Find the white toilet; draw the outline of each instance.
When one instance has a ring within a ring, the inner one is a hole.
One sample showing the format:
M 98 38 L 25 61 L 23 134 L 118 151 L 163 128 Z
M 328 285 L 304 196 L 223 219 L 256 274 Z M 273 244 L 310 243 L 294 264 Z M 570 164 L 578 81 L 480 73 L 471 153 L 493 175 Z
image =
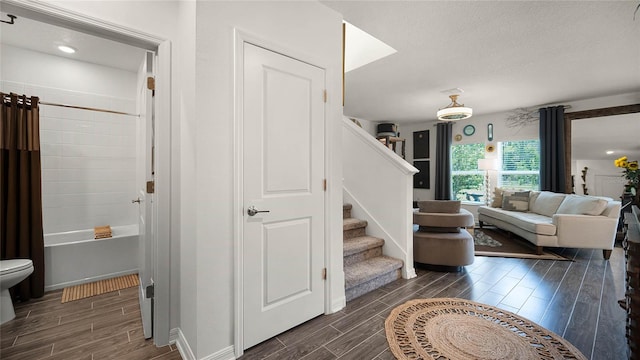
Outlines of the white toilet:
M 34 271 L 32 259 L 12 259 L 10 260 L 0 260 L 0 325 L 15 318 L 15 314 L 12 300 L 10 296 L 9 289 L 28 277 Z

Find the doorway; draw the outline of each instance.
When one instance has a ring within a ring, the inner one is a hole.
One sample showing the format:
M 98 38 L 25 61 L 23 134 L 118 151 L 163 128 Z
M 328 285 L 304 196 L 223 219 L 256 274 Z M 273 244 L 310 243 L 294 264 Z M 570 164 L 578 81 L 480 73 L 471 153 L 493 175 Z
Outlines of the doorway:
M 155 171 L 156 178 L 161 181 L 155 186 L 153 206 L 157 221 L 149 222 L 153 224 L 153 233 L 158 234 L 155 240 L 156 246 L 146 250 L 144 263 L 148 263 L 155 283 L 154 300 L 155 310 L 153 314 L 154 342 L 158 345 L 169 344 L 169 287 L 170 267 L 157 265 L 169 263 L 169 245 L 170 223 L 169 215 L 170 183 L 169 163 L 170 95 L 169 81 L 170 75 L 170 45 L 168 41 L 148 35 L 144 35 L 134 30 L 127 29 L 58 8 L 54 12 L 48 4 L 31 3 L 25 4 L 17 3 L 3 4 L 2 11 L 17 15 L 16 23 L 22 20 L 35 21 L 44 25 L 55 25 L 70 31 L 95 35 L 99 38 L 114 41 L 123 46 L 133 46 L 144 52 L 148 50 L 156 52 L 158 57 L 155 95 L 161 105 L 155 107 L 156 123 L 156 134 L 154 142 L 156 166 Z M 133 193 L 126 200 L 130 209 L 138 210 L 131 202 Z M 135 127 L 130 136 L 135 138 Z M 45 33 L 38 34 L 42 37 L 49 34 Z M 88 120 L 86 126 L 93 126 Z M 112 134 L 114 139 L 118 138 L 117 134 Z M 131 112 L 136 112 L 135 105 Z M 96 108 L 104 108 L 98 104 Z

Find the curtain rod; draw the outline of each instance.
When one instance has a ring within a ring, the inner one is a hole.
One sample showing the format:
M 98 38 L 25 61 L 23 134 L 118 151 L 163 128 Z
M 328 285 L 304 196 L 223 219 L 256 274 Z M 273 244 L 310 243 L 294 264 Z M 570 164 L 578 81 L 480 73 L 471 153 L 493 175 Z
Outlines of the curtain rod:
M 39 103 L 40 105 L 55 106 L 60 107 L 77 109 L 93 111 L 109 113 L 121 115 L 124 115 L 137 117 L 141 116 L 139 114 L 135 114 L 104 109 L 88 107 L 79 106 L 64 104 L 53 103 L 40 101 Z
M 79 106 L 64 104 L 53 103 L 49 102 L 39 101 L 38 104 L 41 105 L 53 106 L 85 110 L 101 112 L 130 116 L 139 117 L 141 116 L 139 114 L 135 114 L 117 111 L 97 108 Z M 3 101 L 10 99 L 10 94 L 3 94 Z M 18 103 L 22 102 L 22 97 L 18 95 Z M 27 100 L 27 102 L 30 102 L 30 96 Z

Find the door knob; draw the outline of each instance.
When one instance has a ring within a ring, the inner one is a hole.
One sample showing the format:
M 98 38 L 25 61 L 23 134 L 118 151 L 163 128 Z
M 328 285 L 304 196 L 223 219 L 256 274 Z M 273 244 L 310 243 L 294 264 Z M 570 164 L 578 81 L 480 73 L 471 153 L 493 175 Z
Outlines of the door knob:
M 130 202 L 135 203 L 141 203 L 142 200 L 138 197 L 136 200 L 133 200 Z
M 268 213 L 271 211 L 267 210 L 257 210 L 254 206 L 250 206 L 247 210 L 247 214 L 250 216 L 254 216 L 259 213 Z

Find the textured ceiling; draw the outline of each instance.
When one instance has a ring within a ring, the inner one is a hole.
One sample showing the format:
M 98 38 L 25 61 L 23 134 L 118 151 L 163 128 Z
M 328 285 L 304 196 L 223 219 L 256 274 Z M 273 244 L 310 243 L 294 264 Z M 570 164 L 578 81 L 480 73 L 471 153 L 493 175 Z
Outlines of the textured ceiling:
M 449 104 L 449 98 L 440 91 L 458 87 L 465 90 L 458 101 L 474 108 L 474 115 L 489 114 L 524 107 L 568 103 L 575 100 L 640 91 L 640 14 L 634 22 L 633 13 L 638 1 L 321 1 L 342 14 L 345 19 L 398 50 L 394 54 L 346 74 L 346 115 L 376 121 L 413 122 L 434 120 L 437 109 Z M 1 42 L 38 51 L 137 72 L 143 50 L 131 46 L 25 18 L 20 16 L 14 25 L 1 24 Z M 600 146 L 640 150 L 637 128 L 621 125 L 612 126 L 606 119 L 589 125 L 580 137 L 582 142 L 588 144 L 579 150 L 593 158 L 601 156 Z M 67 43 L 80 50 L 75 55 L 66 55 L 55 49 L 58 43 Z M 638 127 L 640 115 L 636 114 L 626 119 Z M 603 139 L 615 139 L 616 144 L 601 144 Z
M 343 14 L 345 19 L 396 49 L 397 53 L 346 74 L 346 93 L 345 114 L 374 121 L 388 120 L 400 123 L 434 120 L 436 111 L 450 102 L 441 91 L 457 87 L 465 90 L 458 101 L 474 108 L 475 115 L 506 111 L 521 107 L 536 107 L 542 105 L 567 103 L 575 100 L 640 91 L 640 18 L 634 21 L 632 16 L 638 1 L 325 1 L 321 2 Z

